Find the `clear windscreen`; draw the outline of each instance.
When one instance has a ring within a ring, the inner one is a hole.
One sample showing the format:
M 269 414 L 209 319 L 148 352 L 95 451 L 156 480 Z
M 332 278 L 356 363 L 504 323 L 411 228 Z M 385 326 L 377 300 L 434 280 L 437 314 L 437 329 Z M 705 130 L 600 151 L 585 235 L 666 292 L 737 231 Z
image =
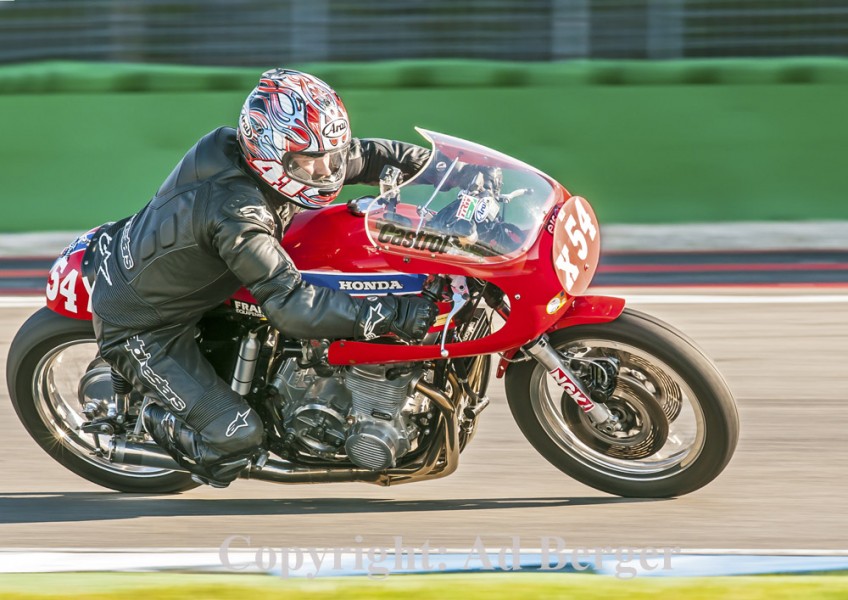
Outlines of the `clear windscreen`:
M 399 188 L 383 187 L 383 192 L 369 207 L 366 213 L 366 226 L 370 240 L 385 251 L 408 255 L 438 256 L 447 262 L 500 262 L 515 258 L 527 250 L 537 239 L 546 216 L 557 201 L 557 185 L 539 171 L 515 159 L 485 147 L 458 138 L 422 130 L 418 131 L 432 143 L 433 155 L 423 170 Z

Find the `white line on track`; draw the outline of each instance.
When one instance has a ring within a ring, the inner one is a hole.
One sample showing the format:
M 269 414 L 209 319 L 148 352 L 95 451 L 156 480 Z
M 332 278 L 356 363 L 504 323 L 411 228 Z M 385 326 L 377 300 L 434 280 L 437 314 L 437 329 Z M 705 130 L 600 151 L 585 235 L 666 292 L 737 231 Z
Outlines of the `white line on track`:
M 280 554 L 279 566 L 270 570 L 261 567 L 260 554 L 252 550 L 236 550 L 219 548 L 196 551 L 162 551 L 115 549 L 20 550 L 14 549 L 0 549 L 0 573 L 38 573 L 53 572 L 181 570 L 204 572 L 241 572 L 275 574 L 285 577 L 312 577 L 320 573 L 328 554 L 333 558 L 332 568 L 336 575 L 371 574 L 371 563 L 380 564 L 398 554 L 381 554 L 381 560 L 368 561 L 369 566 L 362 565 L 362 553 L 339 552 L 335 549 L 281 548 L 264 548 L 261 556 Z M 800 567 L 805 571 L 844 570 L 846 555 L 841 551 L 779 550 L 768 556 L 763 550 L 754 550 L 751 555 L 739 550 L 681 550 L 674 548 L 667 557 L 676 557 L 678 570 L 668 575 L 710 575 L 798 571 Z M 465 570 L 473 556 L 478 562 L 483 552 L 493 558 L 504 548 L 472 549 L 427 551 L 426 558 L 439 562 L 437 567 L 418 567 L 418 559 L 407 558 L 407 569 L 399 568 L 397 572 L 431 572 L 445 569 L 449 563 L 456 568 L 465 557 Z M 600 573 L 613 574 L 612 568 L 602 569 L 600 555 L 590 556 L 599 551 L 606 557 L 615 556 L 620 563 L 627 563 L 636 558 L 632 548 L 599 548 L 588 552 L 581 548 L 580 554 L 599 567 Z M 563 556 L 576 557 L 574 549 L 549 548 L 545 556 L 559 562 Z M 426 556 L 421 549 L 403 548 L 400 555 L 422 557 Z M 521 549 L 521 556 L 533 561 L 533 554 L 543 555 L 542 551 Z M 740 560 L 749 564 L 740 571 L 736 568 Z M 297 557 L 295 566 L 290 561 L 291 554 Z M 651 558 L 659 558 L 655 551 Z M 620 573 L 616 565 L 615 574 Z M 481 569 L 472 567 L 473 572 Z
M 0 548 L 0 573 L 38 573 L 42 572 L 191 569 L 205 571 L 258 570 L 256 549 L 226 549 L 228 569 L 223 561 L 221 548 L 53 548 Z M 844 550 L 800 549 L 685 549 L 675 548 L 668 550 L 677 557 L 690 557 L 703 567 L 726 570 L 728 557 L 737 556 L 743 559 L 754 557 L 777 561 L 843 560 L 838 568 L 843 569 L 848 552 Z M 431 559 L 479 556 L 481 548 L 431 550 L 427 553 Z M 298 553 L 309 552 L 335 555 L 340 550 L 331 548 L 285 548 Z M 609 555 L 625 551 L 631 556 L 632 548 L 597 548 L 589 550 L 589 554 L 598 552 Z M 555 558 L 567 555 L 574 556 L 575 549 L 547 548 Z M 352 564 L 358 554 L 348 551 L 339 553 L 339 559 Z M 402 549 L 402 553 L 420 555 L 423 549 L 410 547 Z M 522 549 L 520 553 L 524 556 L 543 553 L 541 549 Z M 485 553 L 496 555 L 503 548 L 485 547 Z M 271 552 L 282 553 L 283 549 L 270 548 Z M 588 556 L 587 549 L 581 549 L 580 553 Z M 300 565 L 289 574 L 295 575 Z
M 43 306 L 47 303 L 43 296 L 0 296 L 0 308 L 16 308 L 39 307 Z

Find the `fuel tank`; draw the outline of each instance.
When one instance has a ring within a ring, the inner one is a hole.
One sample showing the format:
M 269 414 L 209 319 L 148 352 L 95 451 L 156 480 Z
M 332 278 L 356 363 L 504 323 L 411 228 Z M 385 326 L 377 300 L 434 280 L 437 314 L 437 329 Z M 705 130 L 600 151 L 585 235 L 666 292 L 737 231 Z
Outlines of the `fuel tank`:
M 319 210 L 303 211 L 296 215 L 284 235 L 282 245 L 302 274 L 304 280 L 312 284 L 342 291 L 353 295 L 416 294 L 421 292 L 426 275 L 399 273 L 388 266 L 382 254 L 371 243 L 366 234 L 364 217 L 354 214 L 344 205 L 334 205 Z M 257 304 L 246 289 L 241 289 L 232 298 L 243 303 Z

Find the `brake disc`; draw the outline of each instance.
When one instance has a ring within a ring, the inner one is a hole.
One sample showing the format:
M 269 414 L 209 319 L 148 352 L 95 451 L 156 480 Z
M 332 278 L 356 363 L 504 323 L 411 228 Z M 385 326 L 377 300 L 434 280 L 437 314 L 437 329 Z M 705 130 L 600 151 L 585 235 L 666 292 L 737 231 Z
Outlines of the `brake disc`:
M 591 448 L 610 457 L 628 460 L 635 460 L 648 457 L 660 450 L 667 441 L 669 430 L 669 421 L 661 403 L 657 399 L 638 379 L 624 375 L 620 375 L 615 389 L 605 405 L 618 419 L 621 429 L 612 433 L 607 433 L 597 428 L 583 410 L 564 393 L 561 402 L 562 413 L 569 428 L 579 440 Z

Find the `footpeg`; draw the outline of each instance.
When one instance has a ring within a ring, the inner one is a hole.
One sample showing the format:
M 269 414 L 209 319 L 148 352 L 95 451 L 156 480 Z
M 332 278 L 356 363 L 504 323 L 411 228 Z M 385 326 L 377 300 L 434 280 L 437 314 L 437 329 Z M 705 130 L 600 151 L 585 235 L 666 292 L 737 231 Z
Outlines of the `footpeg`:
M 80 430 L 84 433 L 90 434 L 113 435 L 119 430 L 119 426 L 110 419 L 112 418 L 103 418 L 97 419 L 84 423 L 80 426 Z
M 253 464 L 252 468 L 256 470 L 261 470 L 265 466 L 268 461 L 270 456 L 268 451 L 263 450 L 256 458 Z

